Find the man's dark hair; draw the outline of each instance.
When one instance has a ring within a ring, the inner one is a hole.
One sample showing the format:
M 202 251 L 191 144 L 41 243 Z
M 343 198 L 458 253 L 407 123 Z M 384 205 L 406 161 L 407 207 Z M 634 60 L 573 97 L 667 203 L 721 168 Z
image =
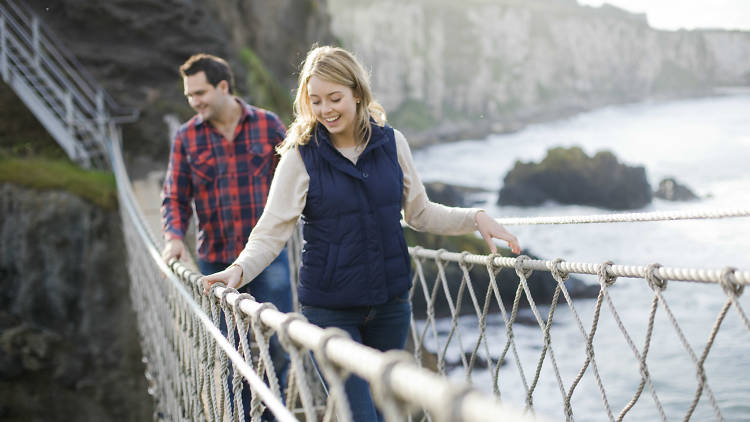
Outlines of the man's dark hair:
M 203 53 L 192 55 L 179 69 L 180 75 L 184 78 L 196 74 L 202 71 L 205 73 L 207 80 L 212 86 L 216 87 L 221 80 L 226 80 L 228 84 L 229 93 L 234 93 L 234 77 L 230 68 L 226 61 L 219 57 Z

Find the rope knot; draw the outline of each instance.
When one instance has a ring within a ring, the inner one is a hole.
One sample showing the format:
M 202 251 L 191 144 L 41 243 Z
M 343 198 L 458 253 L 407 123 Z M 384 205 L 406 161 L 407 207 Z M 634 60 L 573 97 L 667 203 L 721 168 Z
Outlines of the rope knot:
M 469 263 L 467 264 L 466 260 L 467 256 L 471 255 L 471 253 L 467 251 L 462 251 L 459 256 L 458 262 L 460 267 L 465 268 L 470 271 L 473 266 L 473 264 Z
M 722 288 L 727 295 L 735 297 L 739 297 L 743 293 L 744 289 L 744 285 L 737 282 L 734 276 L 736 268 L 731 267 L 727 267 L 722 270 L 722 272 L 720 280 L 720 284 Z
M 519 277 L 524 277 L 522 278 L 528 279 L 534 271 L 530 268 L 525 268 L 525 263 L 531 259 L 526 255 L 520 255 L 515 258 L 515 262 L 514 264 L 515 270 Z
M 227 298 L 228 294 L 233 293 L 238 294 L 238 291 L 234 288 L 228 287 L 222 292 L 221 299 L 221 305 L 222 309 L 227 309 L 228 307 L 228 300 Z
M 384 353 L 384 358 L 379 370 L 379 382 L 371 385 L 374 401 L 379 404 L 382 409 L 396 417 L 397 421 L 401 415 L 399 409 L 406 405 L 394 395 L 392 386 L 393 384 L 391 375 L 394 367 L 399 364 L 410 363 L 414 363 L 414 358 L 408 353 L 402 350 L 389 350 Z
M 333 401 L 329 401 L 326 410 L 326 415 L 323 420 L 333 420 L 329 418 L 330 412 L 334 408 L 330 407 L 335 401 L 335 409 L 339 420 L 346 422 L 352 420 L 351 410 L 345 390 L 344 381 L 349 375 L 345 368 L 339 367 L 329 360 L 326 348 L 328 342 L 334 338 L 339 338 L 351 340 L 351 336 L 345 331 L 334 327 L 330 327 L 325 329 L 314 351 L 315 357 L 318 363 L 323 376 L 330 385 L 329 393 L 332 397 Z
M 564 271 L 560 268 L 562 263 L 565 262 L 562 258 L 557 258 L 551 262 L 550 267 L 550 271 L 555 279 L 562 282 L 566 281 L 569 277 L 569 273 Z
M 609 270 L 614 263 L 611 261 L 605 261 L 604 263 L 600 264 L 598 268 L 597 273 L 601 285 L 611 286 L 617 281 L 617 276 L 609 274 Z
M 316 358 L 326 364 L 331 363 L 328 357 L 326 348 L 327 344 L 331 339 L 336 338 L 351 339 L 351 336 L 345 331 L 341 329 L 333 327 L 329 327 L 324 329 L 321 337 L 314 351 Z
M 308 322 L 307 318 L 305 318 L 302 314 L 296 313 L 288 313 L 285 318 L 280 325 L 278 332 L 279 340 L 282 345 L 285 349 L 291 349 L 292 341 L 288 331 L 289 330 L 289 326 L 292 322 L 297 321 Z
M 656 271 L 661 268 L 661 264 L 657 263 L 652 263 L 647 266 L 646 273 L 645 277 L 649 285 L 653 290 L 657 290 L 662 291 L 666 288 L 667 284 L 667 280 L 663 279 L 656 274 Z
M 497 253 L 492 253 L 486 256 L 486 266 L 494 272 L 498 272 L 501 267 L 500 265 L 496 263 L 496 258 L 501 258 L 502 256 L 501 254 L 496 252 Z
M 260 306 L 253 311 L 251 316 L 253 324 L 261 329 L 262 333 L 265 337 L 270 337 L 274 331 L 272 327 L 266 326 L 262 321 L 260 315 L 263 311 L 269 310 L 274 310 L 278 311 L 276 306 L 269 302 L 265 302 L 260 304 Z
M 224 283 L 220 282 L 215 282 L 217 283 L 212 284 L 209 289 L 209 294 L 211 297 L 215 297 L 216 293 L 216 289 L 221 288 L 226 288 L 226 286 Z
M 240 303 L 244 300 L 250 300 L 256 302 L 255 297 L 248 293 L 242 293 L 235 299 L 234 306 L 234 311 L 237 319 L 239 320 L 246 321 L 249 316 L 241 311 Z

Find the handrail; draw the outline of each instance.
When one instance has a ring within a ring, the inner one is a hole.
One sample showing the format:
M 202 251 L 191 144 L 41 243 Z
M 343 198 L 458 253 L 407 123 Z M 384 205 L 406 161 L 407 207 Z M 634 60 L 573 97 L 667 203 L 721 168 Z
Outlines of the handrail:
M 40 55 L 40 59 L 44 61 L 53 70 L 58 66 L 78 89 L 70 89 L 74 93 L 81 92 L 85 100 L 80 102 L 91 115 L 97 115 L 97 102 L 102 101 L 104 106 L 111 111 L 110 119 L 116 122 L 121 123 L 138 120 L 139 110 L 134 108 L 126 108 L 119 105 L 102 87 L 97 84 L 85 67 L 80 64 L 73 54 L 59 43 L 44 23 L 37 17 L 35 12 L 25 3 L 18 4 L 12 0 L 6 0 L 5 3 L 13 13 L 4 13 L 10 17 L 17 16 L 25 20 L 32 21 L 38 26 L 40 47 L 46 48 L 52 61 L 47 60 L 47 55 Z M 33 34 L 31 38 L 15 20 L 10 23 L 15 26 L 17 31 L 33 44 Z
M 607 276 L 633 278 L 646 278 L 650 272 L 664 280 L 668 280 L 715 284 L 723 284 L 729 281 L 742 286 L 750 286 L 750 271 L 741 271 L 733 268 L 709 269 L 662 267 L 651 270 L 648 266 L 612 265 L 606 268 Z M 408 247 L 409 252 L 415 257 L 437 259 L 474 264 L 487 265 L 488 259 L 493 266 L 505 268 L 514 268 L 519 261 L 518 258 L 471 254 L 425 249 L 421 247 Z M 535 270 L 548 270 L 557 265 L 560 270 L 569 273 L 573 273 L 595 275 L 599 274 L 600 264 L 563 261 L 559 263 L 547 260 L 535 260 L 529 259 L 522 262 L 524 268 Z
M 186 291 L 180 280 L 170 269 L 160 256 L 150 232 L 144 223 L 145 219 L 137 205 L 128 174 L 125 168 L 119 143 L 113 141 L 108 148 L 117 184 L 118 194 L 123 208 L 122 212 L 127 214 L 135 227 L 143 247 L 158 267 L 162 270 L 164 277 L 183 297 L 184 301 L 191 306 L 191 310 L 199 319 L 208 332 L 226 353 L 236 369 L 247 379 L 254 391 L 271 410 L 276 418 L 283 421 L 292 422 L 296 421 L 293 415 L 271 391 L 253 369 L 229 343 Z

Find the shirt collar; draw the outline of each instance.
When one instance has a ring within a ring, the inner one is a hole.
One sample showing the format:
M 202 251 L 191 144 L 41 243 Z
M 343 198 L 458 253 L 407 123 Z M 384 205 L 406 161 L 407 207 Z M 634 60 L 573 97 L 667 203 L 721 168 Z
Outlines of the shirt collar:
M 239 120 L 239 123 L 242 123 L 246 121 L 255 121 L 257 118 L 257 114 L 253 107 L 240 98 L 235 96 L 234 100 L 240 104 L 242 113 Z M 196 128 L 198 128 L 206 123 L 200 114 L 196 114 L 194 118 L 194 124 Z

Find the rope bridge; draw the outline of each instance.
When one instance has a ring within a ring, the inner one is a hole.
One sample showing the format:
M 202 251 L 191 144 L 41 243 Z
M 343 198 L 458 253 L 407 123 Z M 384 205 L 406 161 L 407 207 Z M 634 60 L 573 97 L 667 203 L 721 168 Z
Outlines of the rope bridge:
M 251 413 L 257 421 L 266 407 L 280 420 L 352 420 L 344 390 L 344 381 L 349 374 L 355 374 L 369 381 L 379 407 L 389 421 L 398 421 L 417 416 L 436 421 L 479 421 L 487 419 L 487 415 L 504 420 L 532 420 L 521 411 L 501 404 L 493 397 L 463 383 L 452 382 L 435 373 L 419 367 L 413 357 L 404 352 L 383 353 L 357 343 L 338 330 L 320 328 L 309 323 L 299 313 L 283 314 L 270 305 L 257 303 L 250 296 L 219 285 L 214 286 L 209 295 L 204 295 L 198 275 L 177 261 L 167 265 L 161 258 L 135 201 L 118 147 L 111 148 L 118 188 L 132 284 L 131 293 L 141 334 L 147 371 L 158 406 L 156 419 L 204 421 L 236 420 L 243 409 L 239 392 L 242 382 L 247 382 L 252 392 Z M 269 352 L 269 338 L 277 332 L 282 345 L 289 355 L 291 363 L 286 392 L 280 390 Z M 310 350 L 314 354 L 328 387 L 327 395 L 311 368 Z M 220 312 L 227 320 L 227 338 L 218 331 Z M 239 333 L 250 333 L 254 344 L 248 344 L 244 335 L 234 336 L 235 326 Z M 232 382 L 228 382 L 230 364 L 234 369 Z M 263 374 L 268 378 L 270 387 L 261 380 Z M 230 388 L 236 401 L 230 404 Z
M 205 296 L 196 274 L 178 262 L 164 263 L 137 203 L 121 155 L 119 122 L 133 120 L 137 114 L 118 108 L 28 8 L 11 0 L 0 1 L 0 74 L 73 159 L 85 166 L 112 166 L 116 179 L 131 282 L 131 297 L 136 313 L 151 393 L 157 400 L 155 420 L 184 421 L 236 421 L 244 410 L 239 391 L 247 383 L 252 394 L 249 411 L 255 421 L 268 409 L 279 421 L 352 420 L 342 383 L 353 373 L 369 381 L 376 403 L 388 421 L 413 420 L 448 421 L 543 420 L 543 414 L 568 420 L 635 419 L 730 419 L 736 399 L 722 384 L 712 383 L 716 369 L 709 357 L 724 344 L 740 349 L 732 357 L 746 355 L 750 324 L 740 299 L 750 273 L 730 268 L 708 270 L 662 267 L 657 264 L 630 266 L 534 260 L 524 256 L 512 258 L 410 248 L 414 266 L 412 301 L 425 307 L 412 315 L 410 353 L 399 351 L 382 353 L 354 342 L 339 331 L 315 327 L 297 313 L 285 314 L 225 287 L 216 286 Z M 499 220 L 503 224 L 569 224 L 749 216 L 749 209 L 681 213 L 645 214 Z M 269 352 L 269 338 L 276 333 L 291 362 L 286 390 L 280 388 Z M 571 274 L 596 277 L 599 291 L 592 300 L 573 297 L 568 285 Z M 705 338 L 697 339 L 679 324 L 686 314 L 712 323 Z M 534 292 L 533 272 L 551 275 L 554 294 L 542 302 Z M 659 362 L 683 359 L 677 373 L 666 371 L 648 359 L 666 350 Z M 718 297 L 715 313 L 694 316 L 695 303 Z M 674 380 L 684 374 L 691 377 L 688 394 L 675 394 Z M 734 377 L 741 371 L 730 358 L 720 363 Z M 637 290 L 626 299 L 639 303 L 616 303 L 621 294 Z M 227 337 L 217 328 L 222 317 L 227 321 Z M 630 364 L 620 361 L 619 349 L 632 356 Z M 294 237 L 289 250 L 300 251 L 300 238 Z M 291 252 L 292 269 L 298 268 L 300 256 Z M 623 283 L 621 278 L 634 278 L 643 283 Z M 312 355 L 317 362 L 320 374 L 313 368 Z
M 585 377 L 593 378 L 601 400 L 600 416 L 606 413 L 608 420 L 623 420 L 639 401 L 650 400 L 656 416 L 665 421 L 675 416 L 666 411 L 647 359 L 655 339 L 654 328 L 660 311 L 668 319 L 692 365 L 695 387 L 691 397 L 684 397 L 684 420 L 690 420 L 702 398 L 706 398 L 716 421 L 725 419 L 704 365 L 727 314 L 733 308 L 748 336 L 750 324 L 739 298 L 750 279 L 750 273 L 728 268 L 712 270 L 661 267 L 657 264 L 635 266 L 533 260 L 523 255 L 515 258 L 410 248 L 415 270 L 411 300 L 417 296 L 426 301 L 426 315 L 413 315 L 411 329 L 412 355 L 402 352 L 381 353 L 352 341 L 343 332 L 315 327 L 298 314 L 284 314 L 232 289 L 217 285 L 205 296 L 198 275 L 178 262 L 164 263 L 131 195 L 128 176 L 121 165 L 118 147 L 112 150 L 121 198 L 123 223 L 129 253 L 133 301 L 136 306 L 148 369 L 161 418 L 183 420 L 235 420 L 242 407 L 239 391 L 242 382 L 248 382 L 252 392 L 251 413 L 257 421 L 266 407 L 280 420 L 352 420 L 342 385 L 348 375 L 353 373 L 369 381 L 379 407 L 389 421 L 408 420 L 466 421 L 493 420 L 535 420 L 535 401 L 551 399 L 545 394 L 540 400 L 538 390 L 546 375 L 556 386 L 560 398 L 558 414 L 575 421 L 575 395 L 587 394 Z M 694 346 L 686 337 L 665 294 L 668 282 L 698 282 L 720 291 L 726 298 L 704 343 Z M 607 350 L 596 346 L 596 339 L 614 334 L 601 331 L 603 309 L 608 310 L 634 359 L 637 380 L 627 401 L 618 405 L 609 395 L 597 353 L 606 356 Z M 652 296 L 642 315 L 647 326 L 639 347 L 614 304 L 615 284 L 619 278 L 643 279 L 643 293 Z M 562 346 L 552 342 L 559 301 L 564 300 L 572 317 L 560 324 L 574 323 L 583 349 L 581 366 L 568 372 L 557 361 Z M 269 352 L 269 338 L 276 332 L 291 361 L 287 391 L 280 391 Z M 574 301 L 565 283 L 570 274 L 595 275 L 600 287 L 596 299 Z M 523 339 L 516 337 L 518 315 L 525 309 L 530 310 L 539 333 L 532 341 L 537 349 L 534 360 L 522 355 Z M 550 304 L 537 305 L 528 281 L 533 271 L 549 272 L 557 284 Z M 499 273 L 505 268 L 514 271 L 517 285 L 513 298 L 502 298 Z M 470 274 L 473 266 L 483 267 L 490 282 L 481 289 Z M 457 292 L 450 288 L 449 266 L 459 268 L 460 287 Z M 503 368 L 506 361 L 514 361 L 517 381 L 506 382 Z M 438 318 L 436 308 L 437 298 L 447 300 L 450 318 Z M 327 392 L 312 368 L 310 350 L 315 357 L 328 386 Z M 467 307 L 477 333 L 462 331 Z M 217 329 L 222 312 L 228 325 L 226 338 Z M 479 371 L 489 374 L 487 386 L 472 378 Z M 591 305 L 590 322 L 586 324 L 579 308 Z M 499 315 L 490 309 L 499 309 L 500 323 L 497 330 L 487 321 Z M 522 399 L 517 401 L 503 390 L 522 390 Z M 234 327 L 241 333 L 250 333 L 254 344 L 248 344 L 244 335 L 234 336 Z M 458 364 L 448 364 L 458 347 Z M 300 250 L 298 237 L 289 250 Z M 520 307 L 522 296 L 529 308 Z M 229 382 L 230 366 L 235 369 Z

